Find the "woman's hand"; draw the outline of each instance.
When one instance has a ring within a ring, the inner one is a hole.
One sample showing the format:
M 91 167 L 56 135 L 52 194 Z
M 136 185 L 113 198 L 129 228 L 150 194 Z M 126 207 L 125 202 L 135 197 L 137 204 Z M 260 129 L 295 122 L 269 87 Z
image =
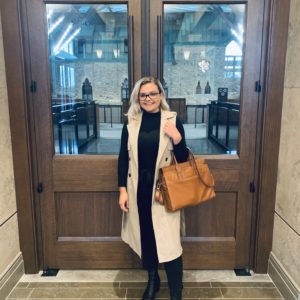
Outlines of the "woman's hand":
M 173 144 L 177 145 L 180 141 L 181 141 L 182 137 L 180 133 L 176 127 L 171 121 L 167 121 L 163 129 L 164 133 L 170 137 L 173 140 Z
M 129 211 L 128 206 L 128 194 L 126 188 L 127 187 L 120 187 L 119 190 L 120 194 L 119 195 L 119 205 L 121 210 L 125 212 L 128 212 Z

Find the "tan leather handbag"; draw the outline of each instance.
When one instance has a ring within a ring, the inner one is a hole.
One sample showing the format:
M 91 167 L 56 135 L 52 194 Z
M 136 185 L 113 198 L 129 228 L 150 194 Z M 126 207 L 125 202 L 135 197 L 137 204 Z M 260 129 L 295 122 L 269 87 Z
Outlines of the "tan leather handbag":
M 164 167 L 159 170 L 159 174 L 155 192 L 155 200 L 163 204 L 168 211 L 175 211 L 182 208 L 199 204 L 215 197 L 214 184 L 214 179 L 209 168 L 204 159 L 195 159 L 193 154 L 189 148 L 189 156 L 188 161 L 182 163 L 178 163 L 174 154 L 173 156 L 171 165 Z

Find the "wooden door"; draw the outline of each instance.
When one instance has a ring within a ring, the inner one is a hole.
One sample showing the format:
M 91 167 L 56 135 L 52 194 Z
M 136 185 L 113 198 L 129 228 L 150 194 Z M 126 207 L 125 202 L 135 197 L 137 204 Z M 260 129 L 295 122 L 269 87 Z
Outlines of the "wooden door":
M 151 42 L 145 45 L 141 44 L 141 0 L 119 1 L 52 1 L 32 0 L 21 2 L 22 23 L 27 63 L 26 68 L 32 120 L 34 151 L 37 157 L 36 180 L 39 193 L 37 211 L 40 215 L 40 242 L 42 250 L 42 266 L 53 268 L 132 268 L 140 265 L 136 255 L 120 240 L 121 214 L 118 205 L 117 170 L 117 151 L 105 151 L 106 147 L 117 149 L 118 139 L 112 140 L 103 146 L 102 127 L 97 125 L 107 118 L 105 126 L 114 126 L 113 117 L 119 107 L 114 101 L 105 102 L 107 95 L 103 95 L 95 74 L 104 82 L 111 71 L 96 68 L 98 60 L 106 59 L 106 67 L 122 58 L 128 65 L 129 88 L 141 75 L 142 64 L 140 55 L 142 47 L 149 47 L 151 63 L 149 73 L 162 79 L 164 75 L 164 27 L 163 8 L 169 1 L 150 0 L 150 24 Z M 235 150 L 227 154 L 211 154 L 206 157 L 215 177 L 217 196 L 212 202 L 185 210 L 187 235 L 182 238 L 184 247 L 184 266 L 188 269 L 226 269 L 250 266 L 250 247 L 252 200 L 251 188 L 254 175 L 255 147 L 258 101 L 259 94 L 255 90 L 255 83 L 260 76 L 263 0 L 243 1 L 244 25 L 243 57 L 240 90 L 239 132 Z M 93 98 L 82 104 L 91 94 L 81 89 L 86 77 L 80 77 L 80 84 L 76 81 L 77 96 L 62 94 L 67 92 L 72 93 L 72 67 L 80 57 L 85 63 L 81 68 L 87 75 L 92 68 L 94 76 L 88 78 L 93 90 Z M 123 4 L 128 18 L 126 30 L 121 29 L 111 12 L 124 12 L 124 7 L 111 6 Z M 88 144 L 96 138 L 102 150 L 96 154 L 87 147 L 81 152 L 78 145 Z M 121 36 L 125 37 L 127 29 L 128 40 L 122 46 L 109 48 L 108 40 L 117 35 L 113 43 L 117 44 Z M 90 31 L 96 32 L 95 26 L 100 31 L 98 39 L 102 42 L 89 44 Z M 69 43 L 59 40 L 65 35 L 76 41 L 76 47 L 70 51 Z M 51 40 L 52 25 L 61 28 L 60 35 Z M 224 13 L 220 4 L 227 5 L 226 1 L 217 1 L 219 6 L 215 7 L 220 14 Z M 171 95 L 172 91 L 169 84 L 169 98 L 181 98 L 186 95 Z M 120 80 L 120 104 L 123 100 L 121 92 L 126 82 Z M 81 24 L 84 28 L 78 34 L 74 24 Z M 91 12 L 90 19 L 83 21 L 80 17 Z M 69 13 L 69 9 L 77 9 L 79 17 Z M 186 101 L 186 113 L 194 107 Z M 216 133 L 216 121 L 212 121 L 213 132 Z M 60 85 L 65 86 L 61 94 L 57 89 Z M 199 1 L 188 1 L 192 4 L 204 4 Z M 113 86 L 114 80 L 109 80 L 106 85 Z M 240 1 L 231 1 L 231 5 L 240 4 Z M 68 133 L 72 134 L 72 138 L 64 138 Z M 64 12 L 55 16 L 55 10 Z M 194 119 L 197 128 L 197 110 Z M 53 60 L 60 67 L 54 68 Z M 78 103 L 73 99 L 82 97 Z M 107 47 L 100 50 L 99 44 Z M 212 5 L 214 1 L 204 1 Z M 202 104 L 197 102 L 195 109 Z
M 153 0 L 151 4 L 151 23 L 153 27 L 151 31 L 151 73 L 162 79 L 168 86 L 168 94 L 170 98 L 185 98 L 187 108 L 195 112 L 192 129 L 186 129 L 186 136 L 189 130 L 195 130 L 200 119 L 205 119 L 201 114 L 203 109 L 207 109 L 207 118 L 205 122 L 207 129 L 207 139 L 214 144 L 218 144 L 225 150 L 218 155 L 214 149 L 199 150 L 187 136 L 187 143 L 195 153 L 204 157 L 209 164 L 215 177 L 217 196 L 213 201 L 185 210 L 186 236 L 182 238 L 184 249 L 184 263 L 186 268 L 197 269 L 219 269 L 248 268 L 252 265 L 250 259 L 253 201 L 256 134 L 257 134 L 257 119 L 259 100 L 259 81 L 261 69 L 261 55 L 264 1 L 259 0 L 243 1 L 187 1 L 189 2 Z M 229 126 L 238 126 L 235 145 L 230 145 Z M 234 44 L 239 46 L 240 50 L 236 52 L 229 49 Z M 227 95 L 220 94 L 221 88 L 226 88 Z M 233 62 L 238 60 L 243 63 L 234 66 Z M 226 133 L 221 137 L 222 125 Z M 238 93 L 232 91 L 239 85 Z M 221 60 L 222 64 L 216 65 Z
M 118 204 L 117 169 L 117 156 L 108 154 L 104 155 L 81 155 L 80 148 L 85 143 L 99 140 L 98 118 L 104 114 L 109 118 L 111 110 L 122 110 L 122 104 L 121 93 L 122 85 L 126 77 L 129 89 L 133 81 L 140 77 L 141 62 L 138 54 L 133 56 L 134 52 L 139 53 L 140 25 L 140 0 L 120 1 L 90 1 L 86 3 L 82 1 L 50 1 L 34 0 L 21 2 L 23 24 L 23 32 L 26 48 L 28 85 L 31 89 L 30 93 L 36 157 L 37 163 L 36 179 L 39 192 L 38 200 L 40 216 L 42 267 L 54 268 L 129 268 L 135 265 L 136 257 L 120 239 L 121 225 L 121 213 Z M 108 105 L 104 100 L 107 95 L 102 95 L 94 76 L 96 72 L 102 82 L 114 89 L 114 81 L 117 81 L 117 89 L 112 97 L 116 97 L 118 101 Z M 93 102 L 83 98 L 90 93 L 82 90 L 85 79 L 86 74 L 93 91 Z M 85 69 L 79 80 L 76 76 L 79 72 L 76 64 L 80 58 L 83 64 L 79 69 Z M 75 91 L 72 95 L 72 67 L 75 68 Z M 75 41 L 73 49 L 69 50 L 68 38 Z M 61 94 L 57 89 L 62 80 L 65 87 Z M 105 72 L 115 72 L 107 82 Z M 90 41 L 91 32 L 97 39 Z M 120 68 L 116 70 L 112 68 L 116 63 Z M 125 73 L 121 78 L 117 77 L 120 72 Z M 65 137 L 68 133 L 73 136 L 69 139 Z M 108 127 L 112 120 L 107 120 Z M 65 81 L 68 75 L 69 84 Z M 118 111 L 118 119 L 122 117 Z M 77 27 L 81 28 L 78 34 Z

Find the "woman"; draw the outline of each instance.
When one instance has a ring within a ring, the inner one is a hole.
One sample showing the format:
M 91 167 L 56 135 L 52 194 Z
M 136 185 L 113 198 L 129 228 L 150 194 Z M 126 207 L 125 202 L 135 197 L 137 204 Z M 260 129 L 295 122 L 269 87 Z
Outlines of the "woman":
M 170 112 L 162 86 L 158 79 L 151 77 L 145 77 L 136 82 L 130 98 L 130 106 L 128 112 L 128 125 L 124 125 L 122 132 L 121 145 L 118 164 L 119 186 L 120 195 L 119 200 L 120 207 L 123 212 L 122 229 L 122 239 L 142 258 L 143 268 L 148 271 L 148 283 L 143 296 L 143 300 L 154 299 L 160 287 L 160 279 L 158 273 L 158 263 L 164 263 L 170 291 L 171 299 L 181 299 L 182 283 L 182 248 L 180 240 L 180 211 L 174 212 L 167 212 L 163 206 L 154 200 L 154 191 L 159 168 L 170 164 L 173 151 L 178 162 L 185 161 L 188 156 L 183 127 L 175 112 Z

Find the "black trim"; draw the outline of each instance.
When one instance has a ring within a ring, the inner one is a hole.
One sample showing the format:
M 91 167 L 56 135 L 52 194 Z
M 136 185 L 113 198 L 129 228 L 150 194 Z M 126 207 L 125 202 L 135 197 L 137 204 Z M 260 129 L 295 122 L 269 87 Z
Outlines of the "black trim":
M 43 269 L 43 273 L 40 275 L 43 277 L 55 277 L 57 274 L 59 270 L 60 269 L 54 269 L 46 267 L 47 268 Z
M 15 212 L 10 216 L 2 223 L 1 222 L 0 227 L 2 227 L 4 225 L 17 214 L 17 211 Z
M 300 234 L 292 227 L 291 226 L 279 213 L 275 211 L 275 214 L 289 227 L 299 238 L 300 236 Z
M 249 270 L 249 268 L 242 268 L 240 269 L 234 269 L 234 271 L 237 277 L 238 276 L 251 276 L 251 274 Z

